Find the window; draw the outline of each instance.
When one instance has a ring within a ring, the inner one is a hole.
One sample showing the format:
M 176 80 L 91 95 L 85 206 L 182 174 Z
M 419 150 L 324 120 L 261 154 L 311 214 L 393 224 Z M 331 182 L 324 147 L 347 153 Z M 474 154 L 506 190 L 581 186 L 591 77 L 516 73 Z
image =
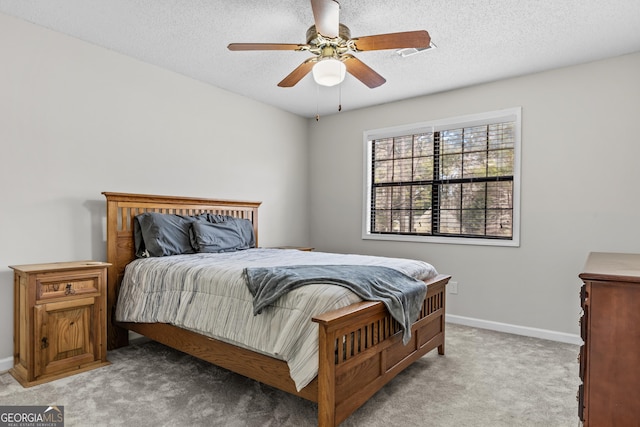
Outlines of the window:
M 363 239 L 404 240 L 512 246 L 519 246 L 519 210 L 520 108 L 482 114 L 365 132 L 365 203 Z

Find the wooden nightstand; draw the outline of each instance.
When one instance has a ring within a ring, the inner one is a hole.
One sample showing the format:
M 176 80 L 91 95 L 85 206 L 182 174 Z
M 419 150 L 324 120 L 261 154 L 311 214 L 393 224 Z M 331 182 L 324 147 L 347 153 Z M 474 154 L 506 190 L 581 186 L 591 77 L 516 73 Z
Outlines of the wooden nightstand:
M 109 364 L 106 355 L 106 288 L 108 263 L 89 261 L 9 266 L 14 270 L 14 367 L 9 371 L 23 386 L 28 387 Z
M 293 246 L 279 246 L 275 247 L 269 247 L 272 249 L 294 249 L 302 251 L 313 251 L 314 249 L 313 247 L 309 247 Z

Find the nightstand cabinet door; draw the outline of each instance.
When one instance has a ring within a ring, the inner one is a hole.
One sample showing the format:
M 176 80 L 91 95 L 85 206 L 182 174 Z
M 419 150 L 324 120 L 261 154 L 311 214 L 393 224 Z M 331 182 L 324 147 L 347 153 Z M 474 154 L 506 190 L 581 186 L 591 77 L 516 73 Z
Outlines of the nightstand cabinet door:
M 111 264 L 89 261 L 11 266 L 14 271 L 14 365 L 10 373 L 25 387 L 39 384 L 109 364 L 106 355 L 106 295 L 107 267 Z
M 35 306 L 35 335 L 36 341 L 34 370 L 36 377 L 64 372 L 89 364 L 101 356 L 95 350 L 99 347 L 94 344 L 96 327 L 95 310 L 95 298 L 85 298 L 81 299 L 44 304 Z

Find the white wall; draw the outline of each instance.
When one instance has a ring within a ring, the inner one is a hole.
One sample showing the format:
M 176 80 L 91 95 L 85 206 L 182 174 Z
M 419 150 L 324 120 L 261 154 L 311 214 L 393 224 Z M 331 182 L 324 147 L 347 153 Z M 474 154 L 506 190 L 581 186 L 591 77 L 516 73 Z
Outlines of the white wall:
M 640 111 L 640 53 L 608 60 L 507 80 L 326 117 L 310 125 L 310 188 L 311 242 L 319 250 L 420 258 L 430 262 L 441 272 L 451 274 L 459 284 L 459 294 L 448 295 L 447 310 L 452 315 L 572 335 L 578 334 L 579 274 L 589 251 L 640 252 L 640 129 L 637 124 Z M 361 239 L 363 176 L 363 130 L 503 109 L 522 105 L 522 160 L 521 247 L 515 248 L 373 241 Z
M 309 244 L 307 204 L 308 121 L 299 117 L 115 53 L 0 14 L 0 254 L 0 364 L 5 367 L 13 352 L 13 277 L 8 265 L 88 259 L 107 260 L 104 234 L 105 202 L 102 191 L 196 196 L 261 201 L 259 244 L 264 245 Z

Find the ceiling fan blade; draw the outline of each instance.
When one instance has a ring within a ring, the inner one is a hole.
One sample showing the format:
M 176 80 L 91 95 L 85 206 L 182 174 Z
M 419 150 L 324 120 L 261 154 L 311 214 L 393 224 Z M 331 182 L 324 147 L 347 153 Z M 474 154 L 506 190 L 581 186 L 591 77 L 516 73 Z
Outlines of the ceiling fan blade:
M 266 50 L 302 50 L 307 45 L 293 44 L 267 43 L 232 43 L 228 45 L 228 49 L 232 51 L 243 51 Z
M 342 56 L 342 60 L 346 66 L 347 73 L 348 72 L 370 88 L 374 88 L 384 84 L 387 80 L 357 58 L 351 55 L 347 54 Z
M 311 4 L 313 12 L 316 30 L 320 34 L 331 39 L 339 36 L 339 11 L 340 7 L 338 2 L 334 0 L 311 0 Z
M 295 85 L 312 70 L 313 66 L 317 61 L 317 57 L 313 57 L 308 59 L 301 64 L 296 68 L 277 85 L 280 87 L 292 87 Z
M 431 40 L 429 33 L 425 30 L 414 31 L 365 36 L 352 39 L 357 51 L 365 51 L 391 49 L 412 48 L 429 48 Z

